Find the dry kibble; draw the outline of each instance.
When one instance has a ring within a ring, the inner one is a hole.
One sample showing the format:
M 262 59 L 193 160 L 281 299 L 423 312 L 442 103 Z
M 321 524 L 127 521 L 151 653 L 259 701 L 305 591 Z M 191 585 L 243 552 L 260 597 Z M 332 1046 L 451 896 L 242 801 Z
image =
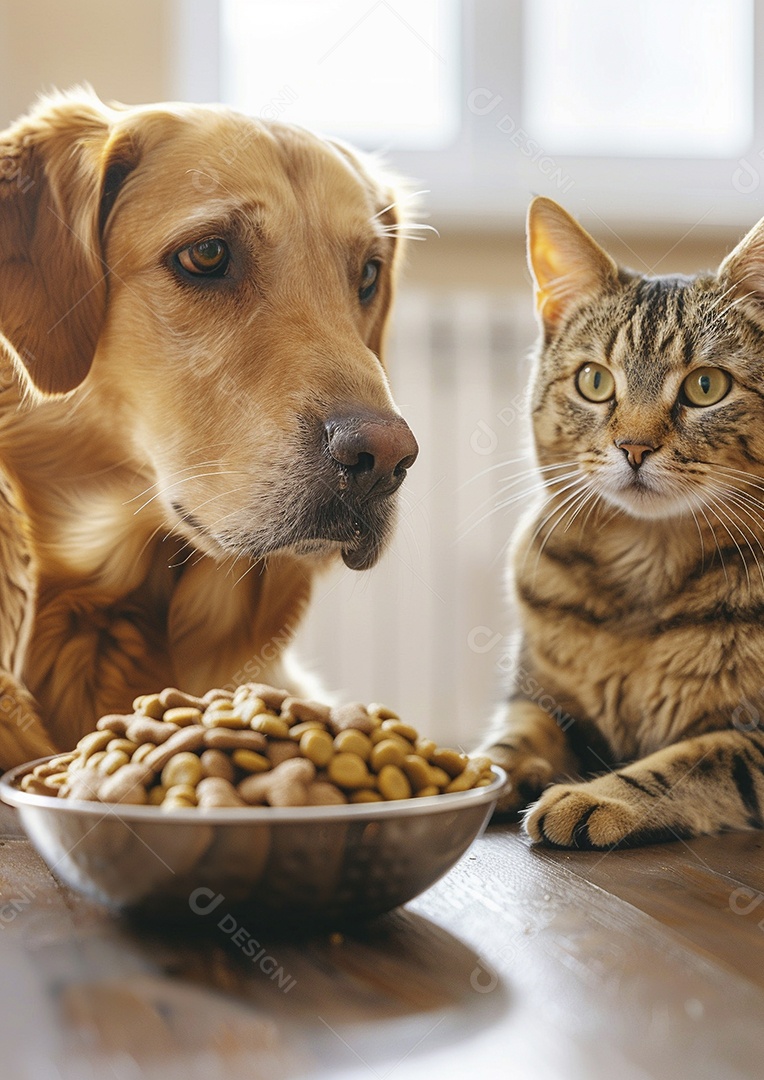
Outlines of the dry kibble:
M 89 734 L 80 739 L 77 745 L 77 749 L 78 753 L 83 760 L 87 760 L 96 752 L 103 751 L 114 736 L 110 730 L 100 730 Z
M 131 759 L 133 763 L 138 764 L 144 760 L 156 747 L 156 744 L 152 742 L 147 742 L 140 745 L 134 752 Z
M 285 761 L 269 773 L 248 777 L 239 784 L 238 789 L 239 795 L 249 803 L 260 804 L 266 802 L 272 806 L 307 806 L 309 786 L 315 778 L 315 768 L 312 763 L 303 758 Z
M 234 764 L 248 773 L 262 773 L 271 770 L 271 763 L 267 757 L 254 751 L 246 749 L 238 749 L 233 751 L 232 758 Z
M 489 758 L 471 758 L 457 750 L 438 746 L 385 706 L 355 703 L 333 706 L 297 698 L 263 683 L 241 684 L 236 690 L 212 689 L 199 698 L 172 687 L 134 699 L 132 714 L 110 714 L 97 721 L 96 729 L 80 739 L 75 750 L 39 764 L 19 782 L 24 790 L 49 796 L 161 807 L 165 811 L 257 806 L 286 807 L 361 804 L 437 796 L 489 785 L 494 775 Z
M 31 794 L 54 796 L 58 794 L 58 788 L 55 786 L 46 782 L 30 773 L 25 775 L 21 781 L 21 789 Z
M 281 703 L 281 716 L 288 721 L 293 720 L 299 722 L 304 722 L 314 720 L 327 723 L 330 715 L 330 707 L 322 703 L 307 701 L 292 697 L 288 697 Z
M 370 703 L 367 708 L 369 715 L 378 718 L 383 721 L 386 720 L 399 720 L 399 714 L 385 705 L 378 703 Z
M 150 774 L 144 765 L 137 765 L 130 763 L 125 765 L 113 774 L 102 779 L 98 789 L 98 796 L 101 801 L 134 804 L 143 804 L 147 802 L 147 792 L 146 785 Z
M 163 722 L 154 718 L 136 715 L 127 726 L 126 734 L 128 739 L 137 743 L 150 742 L 158 745 L 167 741 L 178 728 L 176 725 Z
M 273 768 L 286 760 L 301 756 L 300 746 L 294 742 L 282 740 L 275 740 L 268 743 L 266 750 L 266 755 L 271 764 Z
M 99 730 L 108 730 L 117 735 L 124 736 L 128 723 L 134 718 L 133 714 L 128 715 L 116 714 L 111 714 L 100 717 L 95 727 Z
M 312 720 L 294 724 L 289 729 L 289 738 L 294 740 L 299 741 L 307 731 L 314 730 L 327 731 L 326 725 L 320 721 Z
M 261 753 L 265 751 L 268 745 L 266 737 L 262 734 L 249 730 L 233 731 L 222 728 L 213 728 L 204 732 L 204 746 L 225 750 L 246 749 Z
M 324 729 L 310 729 L 303 734 L 299 742 L 299 750 L 301 754 L 319 768 L 325 767 L 335 754 L 335 745 L 329 732 Z
M 163 715 L 165 707 L 162 702 L 159 694 L 151 694 L 149 695 L 144 695 L 134 700 L 133 705 L 134 710 L 156 720 L 160 720 Z
M 286 690 L 274 688 L 265 684 L 253 683 L 243 685 L 249 695 L 261 700 L 267 708 L 276 712 L 281 712 L 284 701 L 290 696 Z
M 233 710 L 207 709 L 202 718 L 202 722 L 206 727 L 213 728 L 222 728 L 234 730 L 240 730 L 249 728 L 249 722 Z
M 430 762 L 432 755 L 437 751 L 437 745 L 433 740 L 419 738 L 415 744 L 415 753 Z
M 124 751 L 130 757 L 138 749 L 140 744 L 136 743 L 131 740 L 124 738 L 115 738 L 110 741 L 106 747 L 107 752 L 111 752 L 115 750 L 119 750 Z
M 200 756 L 200 761 L 204 778 L 216 778 L 223 779 L 232 784 L 235 777 L 235 770 L 230 756 L 219 749 L 205 749 Z
M 108 749 L 98 765 L 98 770 L 104 775 L 110 775 L 130 761 L 130 755 L 123 750 L 119 749 Z
M 352 729 L 367 733 L 371 732 L 373 725 L 366 707 L 360 703 L 348 703 L 348 704 L 332 707 L 329 717 L 329 726 L 333 733 L 337 734 L 342 730 Z
M 360 757 L 367 763 L 372 753 L 373 745 L 369 737 L 358 729 L 349 728 L 339 732 L 334 739 L 334 745 L 336 750 L 340 752 L 348 752 L 353 753 Z
M 235 787 L 229 780 L 219 776 L 209 776 L 202 779 L 197 786 L 196 793 L 199 806 L 203 808 L 231 807 L 247 805 L 238 793 Z
M 307 794 L 307 805 L 339 805 L 347 803 L 347 798 L 339 788 L 327 781 L 321 781 L 317 780 L 308 785 Z
M 163 722 L 176 724 L 180 727 L 193 725 L 201 723 L 202 717 L 202 711 L 195 707 L 181 706 L 166 709 L 163 718 Z
M 425 760 L 417 754 L 403 756 L 401 766 L 411 785 L 416 794 L 423 789 L 432 786 L 430 772 L 430 768 Z M 380 743 L 375 749 L 386 744 Z
M 192 727 L 176 729 L 169 739 L 164 744 L 156 746 L 140 763 L 158 772 L 162 770 L 169 760 L 177 753 L 188 751 L 194 751 L 200 748 L 204 743 L 205 730 L 201 725 Z
M 387 719 L 382 722 L 381 727 L 383 731 L 397 735 L 413 744 L 415 743 L 419 736 L 418 731 L 412 726 L 402 722 L 398 719 Z
M 185 751 L 175 755 L 167 762 L 162 770 L 161 777 L 162 784 L 169 789 L 177 785 L 187 785 L 193 788 L 204 777 L 202 764 L 198 755 L 190 751 Z
M 384 798 L 378 791 L 371 789 L 360 789 L 350 794 L 349 798 L 349 802 L 353 804 L 370 803 L 383 802 Z
M 361 788 L 373 785 L 365 761 L 357 755 L 346 752 L 340 752 L 335 755 L 328 764 L 327 773 L 329 779 L 341 788 Z
M 256 731 L 276 739 L 288 739 L 290 735 L 289 725 L 283 719 L 267 714 L 263 714 L 255 717 L 252 721 L 250 726 Z
M 434 754 L 430 757 L 430 761 L 433 766 L 441 768 L 452 778 L 458 776 L 465 768 L 469 760 L 467 755 L 455 750 L 438 748 Z
M 173 687 L 163 689 L 158 696 L 162 705 L 165 710 L 188 707 L 199 709 L 204 709 L 204 704 L 203 699 L 186 693 Z
M 235 692 L 222 689 L 211 689 L 204 694 L 201 699 L 202 703 L 206 706 L 213 702 L 218 702 L 224 700 L 232 701 Z
M 411 798 L 412 788 L 403 770 L 395 765 L 389 764 L 383 766 L 377 775 L 377 786 L 380 793 L 387 800 L 394 800 Z
M 375 772 L 379 772 L 385 765 L 394 765 L 402 768 L 407 757 L 413 756 L 407 755 L 398 741 L 387 738 L 380 741 L 372 746 L 370 757 L 370 763 Z

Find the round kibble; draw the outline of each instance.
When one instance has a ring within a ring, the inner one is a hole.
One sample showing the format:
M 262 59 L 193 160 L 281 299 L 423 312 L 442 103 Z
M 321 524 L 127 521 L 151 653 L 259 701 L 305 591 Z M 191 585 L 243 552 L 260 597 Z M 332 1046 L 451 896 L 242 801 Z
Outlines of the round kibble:
M 169 789 L 177 785 L 187 785 L 193 788 L 202 778 L 204 774 L 202 764 L 198 755 L 190 751 L 186 751 L 174 755 L 165 765 L 161 773 L 161 783 Z
M 491 784 L 494 776 L 489 758 L 469 756 L 420 736 L 416 728 L 385 706 L 353 703 L 333 707 L 288 695 L 286 691 L 252 682 L 234 690 L 214 689 L 199 697 L 171 687 L 135 698 L 132 714 L 109 714 L 99 719 L 94 730 L 80 739 L 75 750 L 39 764 L 19 782 L 25 790 L 58 797 L 161 806 L 164 810 L 265 805 L 276 807 L 358 804 L 436 796 Z
M 238 749 L 233 751 L 232 758 L 233 763 L 241 769 L 249 773 L 262 773 L 271 770 L 271 764 L 268 758 L 264 755 L 248 749 Z
M 414 792 L 417 793 L 425 787 L 433 786 L 430 775 L 430 768 L 426 760 L 416 754 L 404 756 L 401 766 L 411 785 Z M 386 744 L 380 743 L 375 749 Z M 398 763 L 393 761 L 394 764 Z
M 267 714 L 257 715 L 252 721 L 251 724 L 252 729 L 265 735 L 278 739 L 288 739 L 290 735 L 289 725 L 283 719 Z
M 381 727 L 383 731 L 396 734 L 414 744 L 419 736 L 417 730 L 412 726 L 402 722 L 398 719 L 387 719 L 382 722 Z
M 375 772 L 379 772 L 385 765 L 393 765 L 402 767 L 407 757 L 414 756 L 406 754 L 398 741 L 387 738 L 373 745 L 370 757 L 370 763 Z
M 328 765 L 327 771 L 328 779 L 341 788 L 360 788 L 371 786 L 371 778 L 366 765 L 362 758 L 354 754 L 346 752 L 341 752 L 334 755 Z
M 98 767 L 99 771 L 105 775 L 110 775 L 130 761 L 130 755 L 123 750 L 119 749 L 109 749 L 105 751 L 105 755 L 100 761 Z
M 338 752 L 347 752 L 355 754 L 367 763 L 372 753 L 373 744 L 368 736 L 359 730 L 352 728 L 348 728 L 339 732 L 334 739 L 334 746 Z
M 114 736 L 112 732 L 108 729 L 93 732 L 83 737 L 77 744 L 77 750 L 80 756 L 83 760 L 87 760 L 96 752 L 103 751 Z
M 158 693 L 137 697 L 133 703 L 134 710 L 143 714 L 148 717 L 158 720 L 162 718 L 165 708 Z
M 377 786 L 380 793 L 387 800 L 394 800 L 411 798 L 412 788 L 403 770 L 395 765 L 390 764 L 382 766 L 377 777 Z
M 307 731 L 314 730 L 326 731 L 327 728 L 324 722 L 313 720 L 293 724 L 289 729 L 289 738 L 299 742 L 302 737 Z
M 383 796 L 378 791 L 370 789 L 362 789 L 351 793 L 349 797 L 349 802 L 353 804 L 372 803 L 384 802 Z
M 320 768 L 326 767 L 335 754 L 335 745 L 329 732 L 324 729 L 310 729 L 303 734 L 299 742 L 299 750 L 303 756 Z
M 455 750 L 438 748 L 434 754 L 430 757 L 431 764 L 444 770 L 449 776 L 453 778 L 459 775 L 464 769 L 468 763 L 468 756 Z

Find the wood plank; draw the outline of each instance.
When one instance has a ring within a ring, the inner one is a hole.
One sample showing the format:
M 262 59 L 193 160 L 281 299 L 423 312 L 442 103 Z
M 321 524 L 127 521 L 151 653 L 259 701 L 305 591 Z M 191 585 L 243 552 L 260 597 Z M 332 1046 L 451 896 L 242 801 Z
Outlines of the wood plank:
M 441 1078 L 458 1077 L 596 1080 L 694 1077 L 711 1080 L 753 1080 L 764 1057 L 764 989 L 741 958 L 744 939 L 760 956 L 762 933 L 754 920 L 723 911 L 721 883 L 758 881 L 758 867 L 746 876 L 746 861 L 757 853 L 749 833 L 688 849 L 676 844 L 600 858 L 531 849 L 514 827 L 492 827 L 450 874 L 406 908 L 358 929 L 280 937 L 261 933 L 254 920 L 233 926 L 221 911 L 186 928 L 139 924 L 113 916 L 58 884 L 24 840 L 7 838 L 0 864 L 0 913 L 15 896 L 18 910 L 0 929 L 0 1037 L 8 1076 L 78 1080 L 145 1077 L 166 1080 L 268 1078 L 421 1080 L 424 1069 Z M 245 954 L 239 931 L 258 939 L 282 974 L 279 978 Z M 731 953 L 724 953 L 724 928 L 733 920 Z M 2 816 L 0 829 L 11 838 L 14 825 Z M 701 942 L 701 909 L 710 935 Z M 684 892 L 688 898 L 688 920 L 682 918 Z

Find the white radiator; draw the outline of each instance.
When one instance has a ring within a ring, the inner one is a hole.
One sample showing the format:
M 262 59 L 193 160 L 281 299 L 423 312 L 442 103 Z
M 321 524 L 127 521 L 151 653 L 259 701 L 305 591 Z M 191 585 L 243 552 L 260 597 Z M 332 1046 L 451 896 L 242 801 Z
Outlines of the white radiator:
M 511 620 L 504 602 L 504 567 L 507 541 L 524 503 L 493 513 L 500 488 L 529 465 L 527 408 L 528 352 L 536 334 L 529 294 L 507 297 L 478 292 L 404 291 L 396 303 L 387 361 L 396 401 L 419 441 L 420 455 L 401 489 L 401 513 L 395 540 L 376 568 L 361 574 L 341 567 L 319 582 L 311 612 L 297 639 L 298 653 L 325 685 L 346 699 L 382 701 L 441 742 L 472 745 L 501 693 L 498 667 Z M 530 478 L 511 491 L 531 485 Z

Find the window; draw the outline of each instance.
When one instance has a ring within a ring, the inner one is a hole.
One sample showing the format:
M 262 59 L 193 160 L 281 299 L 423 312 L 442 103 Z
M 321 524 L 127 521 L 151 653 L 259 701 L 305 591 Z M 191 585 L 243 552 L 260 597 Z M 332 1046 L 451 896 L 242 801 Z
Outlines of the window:
M 393 165 L 428 190 L 432 219 L 440 226 L 519 226 L 532 193 L 550 195 L 578 214 L 596 213 L 608 222 L 748 225 L 760 215 L 764 185 L 764 116 L 753 109 L 764 87 L 764 26 L 764 0 L 641 0 L 637 5 L 598 0 L 262 0 L 179 0 L 184 27 L 179 37 L 178 95 L 193 100 L 224 100 L 248 112 L 300 123 L 385 152 Z

